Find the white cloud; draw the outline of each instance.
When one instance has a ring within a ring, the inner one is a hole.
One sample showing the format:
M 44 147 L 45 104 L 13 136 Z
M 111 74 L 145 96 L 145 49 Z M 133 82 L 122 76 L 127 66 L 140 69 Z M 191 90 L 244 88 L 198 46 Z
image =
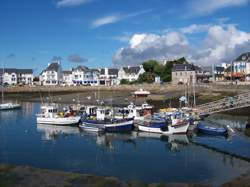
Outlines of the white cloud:
M 204 32 L 208 30 L 210 26 L 209 24 L 192 24 L 192 25 L 185 27 L 184 27 L 180 29 L 182 33 L 189 34 L 191 34 L 199 32 Z
M 250 33 L 242 31 L 238 29 L 233 25 L 211 25 L 207 30 L 205 36 L 199 44 L 191 45 L 188 39 L 189 35 L 185 35 L 182 31 L 171 31 L 167 33 L 163 34 L 155 34 L 147 33 L 135 34 L 131 37 L 127 47 L 123 47 L 117 50 L 113 57 L 113 63 L 118 66 L 140 64 L 145 61 L 151 59 L 169 59 L 181 57 L 183 56 L 187 58 L 192 62 L 198 64 L 211 65 L 215 63 L 220 63 L 224 61 L 229 62 L 235 58 L 243 52 L 250 51 Z M 190 28 L 194 28 L 191 25 Z
M 91 23 L 91 27 L 94 28 L 100 27 L 108 24 L 115 23 L 119 21 L 121 21 L 125 19 L 131 18 L 144 14 L 151 12 L 153 10 L 149 9 L 151 10 L 146 10 L 132 13 L 128 14 L 122 14 L 110 15 L 99 18 L 95 20 Z
M 139 34 L 134 34 L 131 38 L 127 47 L 120 48 L 113 57 L 113 63 L 118 66 L 122 65 L 139 64 L 146 60 L 153 59 L 160 59 L 165 58 L 171 56 L 179 57 L 188 54 L 189 48 L 188 42 L 185 36 L 178 32 L 170 32 L 163 35 L 149 34 L 145 33 Z
M 189 12 L 193 15 L 205 15 L 210 14 L 220 9 L 230 7 L 237 7 L 242 6 L 248 3 L 250 1 L 248 0 L 194 0 L 192 1 L 188 1 L 188 9 L 190 10 Z
M 109 24 L 114 23 L 120 20 L 121 20 L 122 17 L 117 15 L 116 16 L 114 15 L 110 16 L 108 16 L 97 19 L 94 21 L 93 22 L 91 25 L 92 28 L 95 28 Z
M 90 2 L 94 0 L 61 0 L 57 2 L 56 5 L 58 8 L 62 7 L 66 7 L 77 6 L 85 4 Z

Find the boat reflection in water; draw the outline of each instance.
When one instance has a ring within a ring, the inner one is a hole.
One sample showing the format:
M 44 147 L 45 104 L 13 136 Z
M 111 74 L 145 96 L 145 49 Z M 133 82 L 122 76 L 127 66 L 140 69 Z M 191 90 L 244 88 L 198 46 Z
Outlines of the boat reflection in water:
M 141 138 L 145 138 L 158 139 L 163 142 L 165 142 L 167 143 L 166 146 L 169 150 L 169 151 L 174 152 L 181 150 L 183 147 L 188 146 L 190 142 L 187 135 L 185 134 L 180 134 L 164 135 L 155 133 L 141 132 L 137 132 L 137 137 Z
M 58 137 L 62 135 L 63 136 L 67 136 L 75 134 L 79 134 L 80 132 L 78 127 L 66 126 L 49 125 L 43 124 L 37 124 L 37 131 L 42 133 L 42 140 L 54 140 Z
M 128 144 L 133 145 L 134 148 L 138 147 L 137 146 L 137 141 L 140 139 L 158 139 L 159 141 L 166 142 L 166 147 L 171 151 L 177 151 L 181 149 L 183 147 L 189 145 L 189 140 L 186 134 L 178 135 L 165 135 L 154 133 L 142 132 L 138 132 L 134 131 L 130 133 L 106 133 L 90 132 L 84 131 L 77 127 L 67 126 L 46 125 L 44 124 L 37 124 L 37 131 L 42 133 L 42 140 L 54 140 L 62 136 L 65 137 L 72 135 L 76 135 L 78 134 L 83 138 L 91 139 L 94 140 L 99 147 L 111 150 L 119 149 L 120 148 L 119 144 L 116 144 L 116 142 L 121 142 L 124 144 Z

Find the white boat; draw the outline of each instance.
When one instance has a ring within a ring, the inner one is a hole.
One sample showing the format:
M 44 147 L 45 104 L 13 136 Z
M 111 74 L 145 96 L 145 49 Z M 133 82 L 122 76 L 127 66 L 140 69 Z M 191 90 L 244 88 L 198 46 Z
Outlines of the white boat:
M 62 125 L 71 125 L 78 124 L 80 120 L 81 117 L 79 116 L 74 116 L 68 115 L 68 116 L 58 113 L 58 109 L 57 105 L 53 104 L 49 104 L 51 105 L 45 105 L 41 106 L 41 113 L 39 114 L 37 114 L 37 123 L 42 124 Z
M 142 89 L 138 89 L 140 90 L 137 90 L 134 92 L 132 94 L 137 97 L 146 97 L 151 94 L 150 93 L 150 92 Z
M 4 103 L 0 104 L 0 110 L 12 110 L 21 108 L 21 105 L 20 104 L 10 103 Z
M 3 83 L 4 85 L 4 80 L 2 80 L 1 93 L 2 103 L 1 101 L 0 107 L 0 111 L 3 110 L 12 110 L 21 108 L 21 105 L 19 104 L 10 102 L 6 103 L 4 101 L 4 88 Z M 4 67 L 2 70 L 2 78 L 4 74 Z
M 138 125 L 138 129 L 141 131 L 147 132 L 158 133 L 167 134 L 165 135 L 174 134 L 185 134 L 187 131 L 190 124 L 190 122 L 184 118 L 180 113 L 176 114 L 172 114 L 167 121 L 144 121 L 144 123 Z

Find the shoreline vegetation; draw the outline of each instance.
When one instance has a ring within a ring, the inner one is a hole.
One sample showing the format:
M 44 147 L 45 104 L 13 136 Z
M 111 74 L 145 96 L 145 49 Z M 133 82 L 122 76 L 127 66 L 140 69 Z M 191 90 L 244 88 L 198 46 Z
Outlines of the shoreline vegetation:
M 139 181 L 122 181 L 115 177 L 105 176 L 100 176 L 89 174 L 84 174 L 59 171 L 45 169 L 41 169 L 28 166 L 17 166 L 5 164 L 0 164 L 0 186 L 9 187 L 17 186 L 21 187 L 42 186 L 71 186 L 78 187 L 76 186 L 99 187 L 168 187 L 201 187 L 210 186 L 209 184 L 189 183 L 146 183 Z M 234 186 L 249 186 L 250 182 L 250 173 L 248 173 L 240 176 L 232 180 L 221 185 L 221 186 L 225 187 Z

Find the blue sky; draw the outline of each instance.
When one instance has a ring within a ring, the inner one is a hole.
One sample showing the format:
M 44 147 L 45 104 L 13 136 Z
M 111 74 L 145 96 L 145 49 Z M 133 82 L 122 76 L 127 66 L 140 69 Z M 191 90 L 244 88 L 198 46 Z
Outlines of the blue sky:
M 186 56 L 191 62 L 208 65 L 230 60 L 242 52 L 250 51 L 250 0 L 244 0 L 142 0 L 55 0 L 1 0 L 0 13 L 0 39 L 1 43 L 0 52 L 0 58 L 4 63 L 6 67 L 33 68 L 37 74 L 47 65 L 54 56 L 58 56 L 62 58 L 63 69 L 68 69 L 73 66 L 84 65 L 91 67 L 117 66 L 139 64 L 148 59 L 169 59 Z

